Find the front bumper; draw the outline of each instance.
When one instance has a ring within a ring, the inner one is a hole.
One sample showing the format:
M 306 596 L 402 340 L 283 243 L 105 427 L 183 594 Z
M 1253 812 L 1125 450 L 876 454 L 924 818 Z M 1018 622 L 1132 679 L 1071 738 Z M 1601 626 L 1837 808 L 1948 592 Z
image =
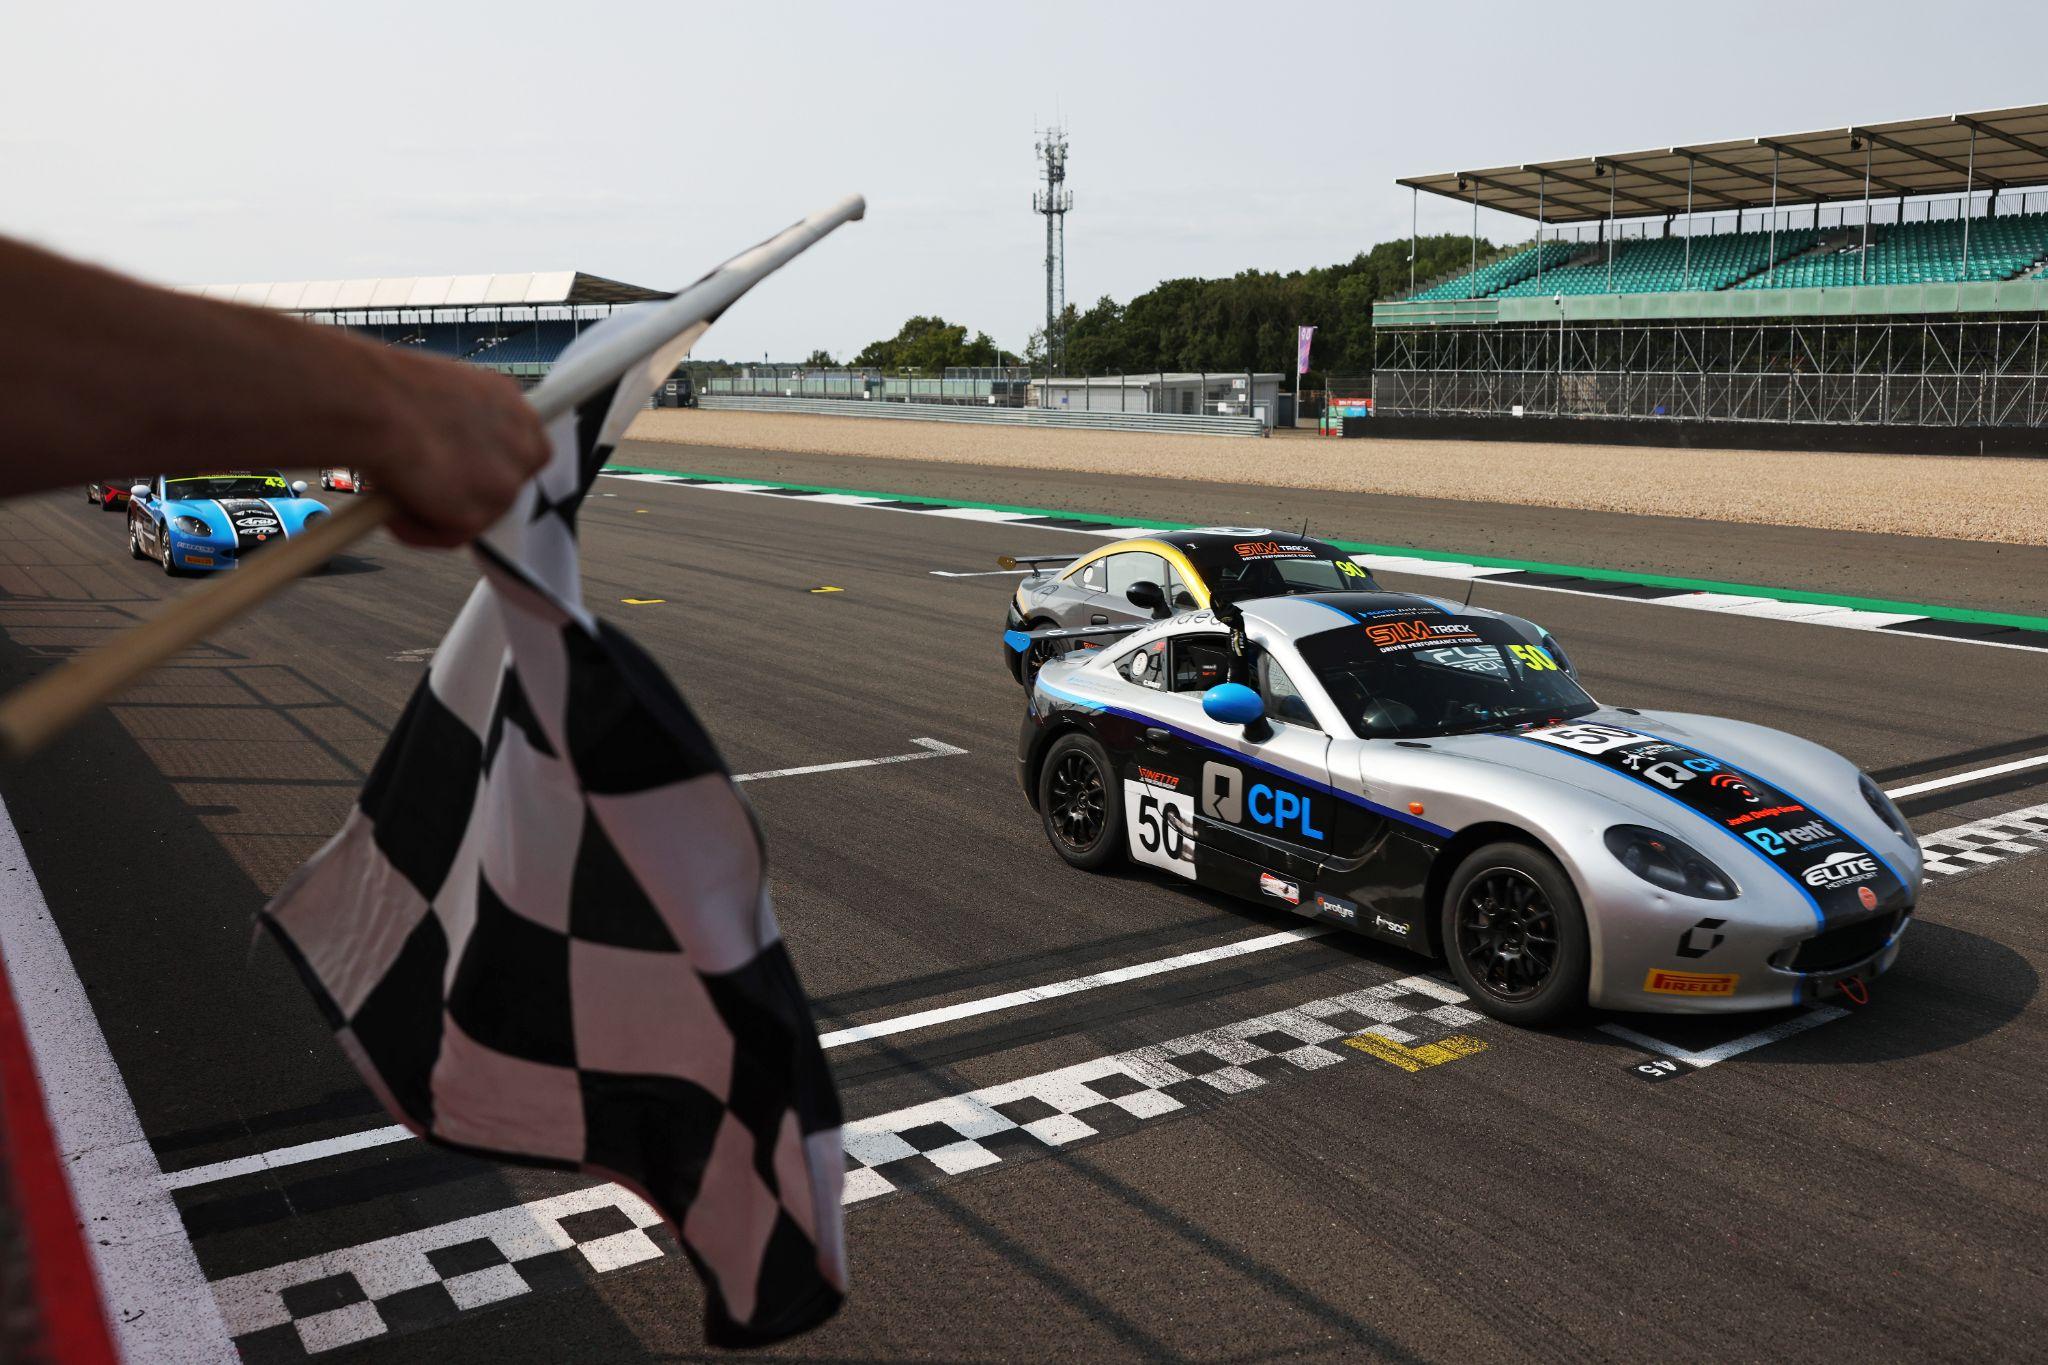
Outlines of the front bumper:
M 1759 1011 L 1808 1004 L 1839 994 L 1848 979 L 1870 981 L 1893 966 L 1913 914 L 1910 906 L 1823 931 L 1789 935 L 1760 926 L 1722 925 L 1728 942 L 1693 960 L 1679 956 L 1670 945 L 1647 955 L 1609 954 L 1593 990 L 1594 1004 L 1607 1009 L 1660 1013 L 1713 1014 Z M 1711 942 L 1711 935 L 1693 940 L 1696 945 Z

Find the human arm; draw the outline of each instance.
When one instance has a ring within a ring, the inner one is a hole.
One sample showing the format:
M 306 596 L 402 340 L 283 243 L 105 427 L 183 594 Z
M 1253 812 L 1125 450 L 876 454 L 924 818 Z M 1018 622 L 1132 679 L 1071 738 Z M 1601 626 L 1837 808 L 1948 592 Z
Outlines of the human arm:
M 545 430 L 511 381 L 480 368 L 408 354 L 286 316 L 161 290 L 0 237 L 0 298 L 9 299 L 18 317 L 0 332 L 0 369 L 10 390 L 0 412 L 0 496 L 76 484 L 124 471 L 188 473 L 214 468 L 347 465 L 364 469 L 397 504 L 393 532 L 415 544 L 458 545 L 487 529 L 549 455 Z

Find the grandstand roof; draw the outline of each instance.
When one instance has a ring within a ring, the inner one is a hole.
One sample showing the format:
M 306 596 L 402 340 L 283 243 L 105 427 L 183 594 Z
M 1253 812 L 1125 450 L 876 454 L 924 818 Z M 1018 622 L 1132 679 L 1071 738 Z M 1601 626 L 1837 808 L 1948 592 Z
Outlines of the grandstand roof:
M 621 304 L 669 297 L 669 293 L 576 271 L 501 274 L 178 286 L 180 291 L 223 300 L 293 312 L 327 312 L 505 306 L 511 307 Z
M 1773 169 L 1776 162 L 1776 202 L 1780 207 L 1863 199 L 1866 150 L 1872 198 L 1962 193 L 1967 176 L 1977 189 L 2048 185 L 2048 104 L 2009 109 L 1854 126 L 1813 132 L 1694 144 L 1671 148 L 1460 171 L 1401 179 L 1396 183 L 1469 203 L 1548 223 L 1587 222 L 1608 217 L 1611 179 L 1615 217 L 1638 217 L 1688 212 L 1688 167 L 1692 173 L 1691 211 L 1701 213 L 1769 207 L 1773 202 Z

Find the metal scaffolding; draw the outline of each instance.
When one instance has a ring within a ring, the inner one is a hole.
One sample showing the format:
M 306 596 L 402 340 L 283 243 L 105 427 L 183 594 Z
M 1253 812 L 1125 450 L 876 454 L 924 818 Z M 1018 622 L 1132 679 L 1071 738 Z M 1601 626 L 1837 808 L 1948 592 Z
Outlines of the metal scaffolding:
M 1981 320 L 1954 318 L 1885 318 L 1743 322 L 1634 322 L 1376 329 L 1373 409 L 1377 416 L 1523 416 L 1957 427 L 2048 428 L 2048 368 L 2044 368 L 2042 334 L 2048 313 Z

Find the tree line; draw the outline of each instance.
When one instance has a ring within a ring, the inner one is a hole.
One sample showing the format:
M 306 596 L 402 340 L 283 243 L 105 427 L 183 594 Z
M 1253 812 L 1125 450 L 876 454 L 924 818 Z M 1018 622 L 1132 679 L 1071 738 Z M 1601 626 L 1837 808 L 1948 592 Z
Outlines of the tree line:
M 1034 331 L 1023 352 L 1001 350 L 987 334 L 936 316 L 912 316 L 894 336 L 870 342 L 845 363 L 887 371 L 939 375 L 947 367 L 1028 363 L 1034 370 L 1093 375 L 1171 371 L 1294 371 L 1297 326 L 1317 326 L 1311 358 L 1311 387 L 1327 375 L 1362 376 L 1373 366 L 1372 303 L 1406 293 L 1411 276 L 1408 239 L 1379 243 L 1346 263 L 1294 272 L 1245 271 L 1228 278 L 1168 280 L 1122 304 L 1106 295 L 1083 311 L 1070 304 L 1048 338 L 1043 328 Z M 1468 266 L 1475 248 L 1470 236 L 1443 234 L 1418 238 L 1413 276 L 1418 283 Z M 823 366 L 838 364 L 829 353 L 818 349 L 803 363 Z M 1482 238 L 1476 248 L 1482 259 L 1497 248 Z

